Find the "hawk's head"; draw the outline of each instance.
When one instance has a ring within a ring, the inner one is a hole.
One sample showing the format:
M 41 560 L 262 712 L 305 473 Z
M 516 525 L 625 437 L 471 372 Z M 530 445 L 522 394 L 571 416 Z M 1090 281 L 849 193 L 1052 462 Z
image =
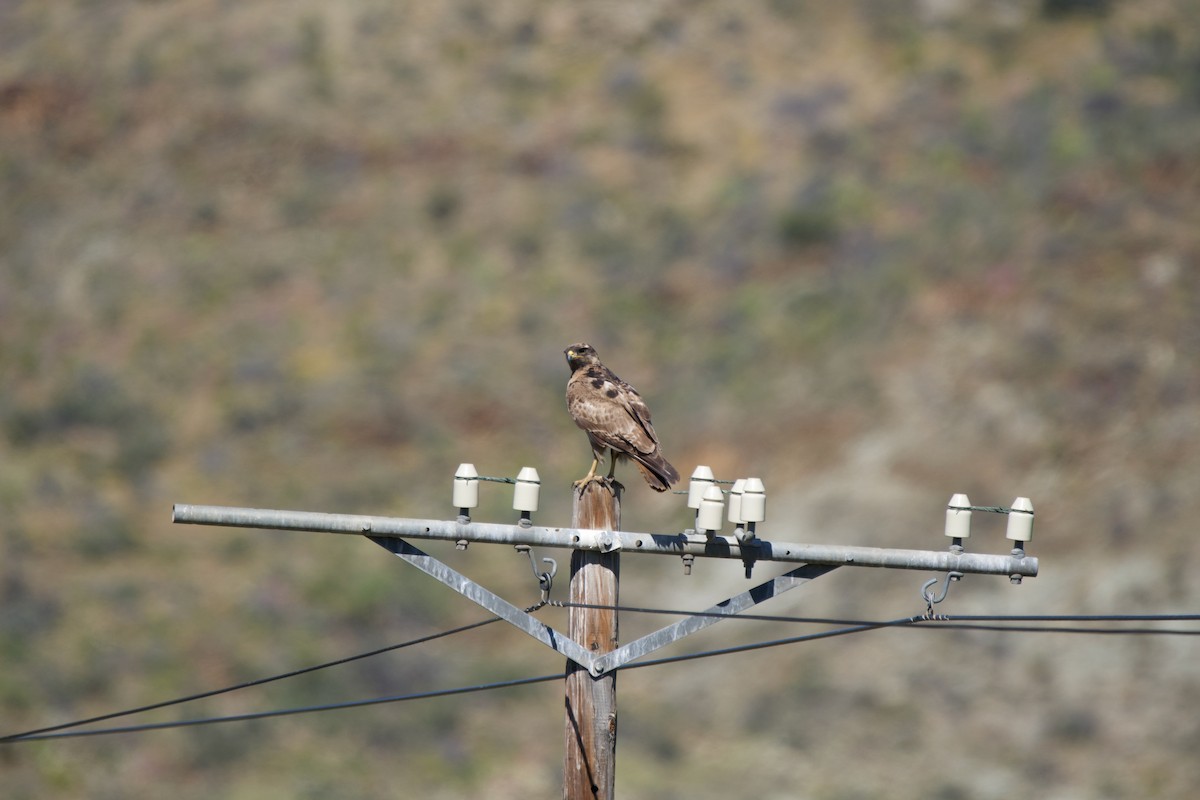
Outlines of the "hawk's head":
M 570 346 L 564 350 L 567 362 L 573 372 L 574 371 L 586 366 L 599 363 L 599 360 L 595 350 L 589 345 L 585 343 L 578 343 Z

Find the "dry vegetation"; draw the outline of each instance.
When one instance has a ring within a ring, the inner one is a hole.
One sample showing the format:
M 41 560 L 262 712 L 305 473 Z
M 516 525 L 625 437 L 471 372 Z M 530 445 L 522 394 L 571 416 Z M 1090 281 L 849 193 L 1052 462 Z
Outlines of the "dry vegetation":
M 975 577 L 952 591 L 948 613 L 1195 612 L 1200 457 L 1200 18 L 1186 0 L 821 2 L 484 3 L 127 1 L 0 3 L 0 717 L 5 733 L 272 674 L 477 619 L 480 612 L 365 543 L 333 537 L 177 528 L 168 522 L 173 501 L 448 517 L 450 475 L 461 460 L 498 475 L 537 465 L 546 487 L 542 519 L 566 522 L 568 481 L 587 467 L 587 447 L 562 410 L 562 346 L 583 337 L 649 398 L 669 455 L 685 473 L 706 462 L 724 476 L 760 473 L 771 494 L 766 537 L 938 549 L 940 506 L 956 490 L 986 504 L 1033 497 L 1043 575 L 1019 587 Z M 1187 798 L 1200 780 L 1197 650 L 1190 640 L 890 632 L 622 674 L 618 792 L 624 798 Z M 537 797 L 558 794 L 562 693 L 557 685 L 268 722 L 0 748 L 0 780 L 7 798 Z M 498 624 L 452 640 L 161 714 L 157 720 L 328 702 L 555 671 L 560 661 Z M 918 612 L 920 575 L 841 570 L 765 610 L 890 618 Z M 737 565 L 702 563 L 685 582 L 677 565 L 626 561 L 626 599 L 701 607 L 745 585 Z M 521 602 L 537 596 L 520 556 L 477 546 L 460 561 Z M 676 531 L 689 522 L 679 498 L 651 496 L 631 473 L 624 527 Z M 704 634 L 696 648 L 795 633 L 757 624 Z M 978 520 L 976 550 L 1002 551 L 1001 524 Z M 509 519 L 503 490 L 491 486 L 480 519 Z

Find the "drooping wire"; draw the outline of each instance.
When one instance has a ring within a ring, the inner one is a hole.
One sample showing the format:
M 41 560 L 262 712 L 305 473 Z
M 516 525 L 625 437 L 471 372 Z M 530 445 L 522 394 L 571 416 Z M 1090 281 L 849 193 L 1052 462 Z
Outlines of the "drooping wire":
M 0 737 L 0 744 L 14 741 L 41 738 L 53 738 L 39 735 L 145 712 L 206 698 L 290 678 L 424 643 L 487 625 L 500 620 L 499 616 L 370 651 L 268 677 L 253 680 L 125 710 L 35 729 L 21 733 Z
M 382 697 L 353 701 L 234 715 L 109 728 L 49 733 L 33 733 L 0 738 L 0 744 L 84 737 L 189 727 L 231 722 L 248 721 L 293 715 L 365 707 L 375 705 L 472 693 L 501 688 L 509 688 L 566 678 L 564 672 L 539 676 L 503 681 L 458 688 Z
M 414 700 L 435 698 L 531 684 L 566 678 L 566 672 L 457 688 L 347 702 L 226 716 L 77 731 L 63 731 L 62 728 L 83 725 L 87 720 L 0 738 L 0 744 L 140 732 L 263 719 L 307 713 L 338 710 Z M 905 618 L 889 623 L 870 623 L 865 625 L 774 641 L 625 665 L 618 669 L 651 666 L 782 645 L 801 641 L 832 637 L 894 624 L 912 623 L 915 618 Z M 94 718 L 90 721 L 114 718 L 173 703 L 167 703 Z
M 733 619 L 816 624 L 840 624 L 844 627 L 802 635 L 625 664 L 617 670 L 635 669 L 740 653 L 888 628 L 935 630 L 982 630 L 1000 632 L 1091 634 L 1173 635 L 1200 636 L 1200 629 L 1112 628 L 985 624 L 997 622 L 1065 622 L 1200 621 L 1200 614 L 1116 615 L 972 615 L 929 620 L 919 616 L 904 617 L 886 621 L 870 621 L 688 611 L 588 604 L 555 603 L 559 606 L 617 610 L 637 613 L 727 617 Z M 0 738 L 0 744 L 148 731 L 251 720 L 441 697 L 526 685 L 565 678 L 565 672 L 471 686 L 362 700 L 236 715 L 80 731 L 66 731 L 62 729 L 132 714 L 268 682 L 427 641 L 487 624 L 499 620 L 493 618 L 438 634 L 285 674 L 161 703 Z

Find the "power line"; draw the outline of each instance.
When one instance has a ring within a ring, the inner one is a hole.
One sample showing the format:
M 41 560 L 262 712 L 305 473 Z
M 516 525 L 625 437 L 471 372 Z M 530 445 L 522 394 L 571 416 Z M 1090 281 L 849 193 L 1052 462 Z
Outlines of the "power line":
M 356 708 L 391 703 L 472 693 L 501 688 L 508 688 L 566 678 L 564 672 L 457 688 L 344 702 L 219 717 L 214 717 L 111 728 L 11 736 L 0 739 L 0 744 L 32 741 L 72 738 L 200 726 L 220 723 L 246 721 L 301 714 Z
M 656 666 L 709 657 L 727 655 L 828 638 L 891 627 L 908 626 L 924 622 L 918 617 L 906 617 L 890 621 L 869 622 L 828 631 L 824 631 L 793 637 L 711 650 L 623 665 L 620 669 L 629 669 Z
M 234 685 L 116 712 L 96 716 L 80 720 L 48 726 L 17 734 L 0 737 L 0 744 L 20 740 L 28 740 L 36 738 L 54 738 L 39 736 L 47 733 L 127 716 L 197 700 L 290 678 L 442 638 L 499 621 L 498 616 L 488 619 L 389 646 L 272 676 L 239 683 Z
M 4 737 L 0 737 L 0 744 L 130 733 L 243 721 L 336 710 L 478 692 L 498 688 L 505 688 L 565 678 L 566 672 L 459 688 L 338 703 L 245 714 L 69 732 L 64 729 L 159 708 L 288 677 L 340 663 L 446 635 L 452 632 L 446 632 L 396 646 L 302 670 L 174 700 Z M 795 642 L 829 637 L 910 621 L 911 617 L 889 623 L 870 623 L 858 627 L 818 633 L 791 639 L 676 657 L 626 666 L 649 666 L 780 645 Z M 496 621 L 498 617 L 452 631 L 456 632 Z
M 730 615 L 669 609 L 561 603 L 555 605 L 607 609 L 637 613 L 668 615 L 719 616 L 737 619 L 792 623 L 843 625 L 836 629 L 623 665 L 617 669 L 635 669 L 734 654 L 888 628 L 935 630 L 974 630 L 998 632 L 1113 635 L 1167 635 L 1200 636 L 1200 629 L 1156 628 L 1103 628 L 1054 625 L 1008 625 L 991 623 L 1018 622 L 1200 622 L 1200 614 L 1054 615 L 968 615 L 930 619 L 914 616 L 878 621 L 748 614 Z M 486 625 L 499 619 L 494 618 L 383 648 L 282 674 L 141 707 L 48 727 L 0 738 L 0 744 L 138 732 L 261 719 L 449 696 L 531 684 L 564 678 L 562 673 L 456 688 L 338 703 L 227 716 L 80 731 L 62 732 L 66 729 L 143 712 L 267 683 L 399 649 Z
M 457 688 L 346 702 L 225 716 L 80 731 L 63 731 L 62 729 L 104 719 L 110 719 L 218 693 L 212 692 L 181 699 L 86 720 L 0 738 L 0 744 L 141 732 L 233 722 L 248 721 L 285 716 L 362 707 L 421 699 L 435 698 L 531 684 L 566 678 L 566 672 Z M 817 633 L 788 639 L 692 654 L 626 666 L 621 668 L 644 667 L 695 659 L 847 634 L 879 627 L 914 622 L 913 617 L 889 622 L 871 623 L 861 626 Z M 262 680 L 244 685 L 267 682 Z M 472 628 L 484 623 L 475 623 Z M 278 679 L 287 676 L 274 676 Z
M 890 622 L 855 619 L 740 613 L 736 614 L 649 607 L 552 602 L 555 607 L 606 610 L 653 615 L 709 617 L 717 617 L 735 620 L 873 627 L 894 627 L 900 624 L 900 620 Z M 1111 615 L 969 615 L 937 616 L 944 628 L 949 621 L 955 624 L 994 622 L 1070 622 L 1087 623 L 1110 622 L 1200 622 L 1200 614 L 1115 614 Z M 1037 631 L 1058 632 L 1095 632 L 1100 629 L 1082 628 L 1038 628 Z M 1173 629 L 1143 629 L 1147 631 L 1189 635 L 1200 631 Z M 1135 632 L 1142 629 L 1116 629 L 1120 631 Z M 1017 630 L 1009 627 L 997 627 L 996 630 Z
M 621 670 L 662 665 L 715 656 L 727 655 L 887 628 L 934 630 L 982 630 L 986 631 L 1032 633 L 1167 635 L 1200 636 L 1200 629 L 1122 628 L 1095 628 L 1052 626 L 1018 626 L 982 624 L 978 622 L 959 622 L 955 620 L 1053 620 L 1057 619 L 1090 621 L 1111 620 L 1184 620 L 1191 621 L 1200 620 L 1200 615 L 1071 615 L 1067 616 L 978 616 L 923 618 L 918 616 L 900 618 L 888 621 L 851 621 L 847 627 L 797 636 L 687 654 L 622 665 Z M 808 622 L 832 624 L 835 620 L 808 618 L 770 617 L 766 615 L 758 615 L 770 621 L 793 622 Z

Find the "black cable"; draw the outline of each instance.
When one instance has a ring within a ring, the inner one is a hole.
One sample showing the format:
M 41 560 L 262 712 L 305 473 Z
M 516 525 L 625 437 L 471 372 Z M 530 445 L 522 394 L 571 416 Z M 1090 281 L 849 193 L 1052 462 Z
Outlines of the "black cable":
M 802 617 L 783 615 L 766 615 L 742 613 L 735 614 L 718 611 L 697 611 L 633 606 L 554 602 L 556 607 L 616 611 L 656 615 L 679 616 L 715 617 L 739 620 L 872 627 L 893 626 L 897 623 L 857 619 Z M 994 622 L 1200 622 L 1200 614 L 1133 614 L 1129 615 L 973 615 L 937 616 L 938 621 L 952 621 L 961 623 Z M 1189 635 L 1191 631 L 1173 631 Z M 1147 629 L 1153 631 L 1161 630 L 1172 632 L 1166 629 Z M 1068 629 L 1086 631 L 1096 629 Z M 1013 628 L 997 628 L 1002 631 Z M 1036 630 L 1051 630 L 1043 627 Z
M 782 639 L 718 649 L 657 659 L 636 663 L 625 664 L 618 669 L 634 669 L 644 667 L 657 666 L 714 656 L 734 654 L 779 646 L 840 636 L 848 634 L 893 627 L 914 625 L 924 622 L 920 617 L 908 617 L 889 621 L 880 621 Z
M 363 707 L 382 704 L 457 695 L 564 679 L 567 673 L 557 673 L 541 676 L 449 689 L 347 702 L 226 716 L 110 728 L 52 733 L 34 732 L 0 739 L 0 744 L 22 742 L 85 737 L 199 726 L 229 722 L 248 721 L 284 716 Z M 678 656 L 622 666 L 618 670 L 654 666 L 718 655 L 723 655 L 837 636 L 890 626 L 918 623 L 920 618 L 903 618 L 888 622 L 880 622 L 784 639 Z
M 499 617 L 492 618 L 397 644 L 268 677 L 253 680 L 218 689 L 193 694 L 187 696 L 65 723 L 35 729 L 21 733 L 0 737 L 0 744 L 18 740 L 28 740 L 32 738 L 51 738 L 36 735 L 108 720 L 171 706 L 285 679 L 427 642 L 466 631 L 499 621 Z
M 917 628 L 927 630 L 981 630 L 1003 632 L 1045 633 L 1118 634 L 1152 635 L 1156 634 L 1200 636 L 1200 630 L 1159 629 L 1155 628 L 1093 628 L 1059 627 L 1007 626 L 955 622 L 956 618 L 940 617 L 928 619 L 918 616 L 887 621 L 863 622 L 842 628 L 798 636 L 651 660 L 623 665 L 618 669 L 631 669 L 661 665 L 715 656 L 734 654 L 785 645 L 886 628 Z M 1200 618 L 1195 615 L 1134 615 L 1138 616 L 1169 617 Z
M 84 737 L 198 726 L 228 722 L 247 721 L 292 715 L 337 710 L 471 693 L 500 688 L 507 688 L 566 678 L 564 672 L 528 678 L 516 679 L 472 686 L 338 703 L 235 715 L 110 728 L 4 737 L 0 743 L 7 743 Z
M 1002 632 L 1111 635 L 1159 635 L 1182 636 L 1200 636 L 1200 629 L 1154 628 L 1138 628 L 1118 627 L 1112 628 L 1045 626 L 995 625 L 957 622 L 958 617 L 938 617 L 930 620 L 938 624 L 930 626 L 930 629 L 941 628 L 948 630 L 972 630 Z
M 1198 621 L 1200 615 L 1186 614 L 1160 615 L 973 615 L 927 619 L 919 616 L 905 617 L 887 621 L 857 621 L 761 615 L 732 615 L 716 612 L 699 612 L 585 604 L 557 604 L 585 608 L 612 609 L 643 613 L 725 617 L 736 619 L 847 625 L 833 630 L 621 665 L 618 670 L 642 668 L 739 653 L 887 628 L 907 627 L 931 630 L 982 630 L 1002 632 L 1161 635 L 1200 635 L 1200 630 L 1149 628 L 1097 628 L 1054 626 L 1019 626 L 982 624 L 986 622 L 1068 621 L 1073 622 L 1127 621 Z M 53 733 L 68 728 L 163 707 L 293 676 L 446 636 L 497 621 L 493 618 L 438 634 L 288 673 L 161 703 L 0 738 L 0 744 L 18 742 L 136 732 L 260 719 L 455 695 L 530 684 L 565 678 L 562 673 L 457 688 L 339 703 L 220 717 L 91 730 Z

